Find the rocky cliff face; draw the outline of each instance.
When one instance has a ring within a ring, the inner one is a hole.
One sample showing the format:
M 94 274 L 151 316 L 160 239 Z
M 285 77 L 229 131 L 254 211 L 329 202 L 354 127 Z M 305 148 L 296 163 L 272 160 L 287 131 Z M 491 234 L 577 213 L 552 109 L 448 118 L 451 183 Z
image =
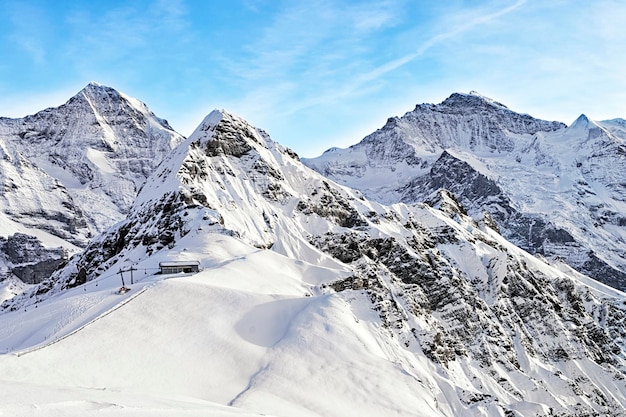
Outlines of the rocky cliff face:
M 474 152 L 509 152 L 516 148 L 515 136 L 555 131 L 566 127 L 563 123 L 545 121 L 512 111 L 501 104 L 473 92 L 469 94 L 454 93 L 439 105 L 425 104 L 417 105 L 415 109 L 400 118 L 392 117 L 382 129 L 364 139 L 364 144 L 380 147 L 381 137 L 395 136 L 400 142 L 405 142 L 422 152 L 436 153 L 449 148 L 458 148 L 470 150 Z M 376 154 L 370 151 L 368 156 L 372 157 Z
M 474 93 L 453 95 L 439 105 L 423 104 L 399 118 L 391 118 L 385 126 L 348 149 L 331 149 L 318 158 L 302 160 L 306 164 L 340 183 L 359 189 L 368 197 L 386 203 L 401 202 L 410 203 L 427 201 L 442 188 L 450 190 L 461 202 L 475 220 L 480 221 L 487 215 L 506 238 L 532 253 L 565 261 L 579 271 L 617 288 L 626 289 L 626 268 L 624 248 L 626 233 L 621 217 L 626 186 L 619 177 L 626 166 L 626 132 L 619 120 L 595 123 L 583 115 L 569 127 L 561 123 L 544 121 L 513 112 L 501 104 Z
M 374 315 L 354 309 L 355 320 L 368 320 L 374 339 L 388 360 L 423 384 L 421 395 L 431 396 L 441 415 L 559 415 L 563 416 L 622 415 L 626 402 L 625 318 L 623 295 L 570 270 L 562 271 L 512 245 L 494 230 L 494 219 L 473 220 L 454 192 L 470 202 L 475 197 L 500 209 L 503 216 L 513 216 L 512 202 L 502 195 L 498 183 L 467 168 L 467 164 L 447 154 L 440 157 L 440 169 L 450 165 L 472 177 L 473 187 L 461 192 L 434 168 L 428 179 L 436 188 L 447 184 L 452 190 L 429 193 L 429 203 L 383 205 L 368 200 L 358 192 L 343 187 L 306 168 L 293 152 L 272 141 L 265 132 L 226 112 L 214 112 L 206 118 L 193 135 L 164 161 L 145 184 L 125 219 L 105 232 L 49 280 L 32 290 L 42 299 L 76 285 L 76 271 L 85 269 L 87 281 L 159 254 L 183 251 L 187 243 L 211 234 L 227 234 L 251 246 L 326 268 L 328 274 L 307 296 L 334 296 L 349 305 L 368 305 Z M 18 309 L 31 298 L 28 293 L 3 304 L 5 310 Z M 420 372 L 422 360 L 428 363 L 429 374 Z M 270 279 L 260 271 L 258 279 Z M 326 352 L 331 363 L 333 354 Z
M 12 275 L 16 276 L 25 283 L 30 284 L 35 284 L 40 282 L 49 277 L 55 270 L 66 262 L 68 257 L 66 250 L 62 247 L 50 248 L 44 247 L 36 237 L 20 233 L 16 233 L 6 238 L 0 238 L 0 258 L 6 266 L 6 271 L 1 278 L 6 279 Z
M 162 119 L 157 118 L 144 104 L 109 87 L 91 83 L 65 104 L 57 108 L 51 108 L 21 119 L 0 119 L 0 134 L 6 143 L 25 159 L 56 180 L 67 189 L 90 231 L 97 234 L 128 211 L 139 188 L 165 155 L 184 139 Z
M 69 252 L 75 252 L 97 234 L 123 217 L 128 211 L 140 187 L 165 155 L 184 139 L 163 120 L 156 117 L 144 104 L 109 87 L 91 83 L 59 108 L 50 108 L 33 115 L 18 119 L 0 118 L 0 186 L 4 187 L 0 200 L 0 210 L 4 226 L 3 235 L 9 238 L 14 232 L 35 237 L 47 248 L 65 247 Z M 9 256 L 7 262 L 13 266 L 21 263 Z M 29 274 L 32 279 L 37 280 L 40 274 Z M 30 263 L 49 261 L 43 258 Z

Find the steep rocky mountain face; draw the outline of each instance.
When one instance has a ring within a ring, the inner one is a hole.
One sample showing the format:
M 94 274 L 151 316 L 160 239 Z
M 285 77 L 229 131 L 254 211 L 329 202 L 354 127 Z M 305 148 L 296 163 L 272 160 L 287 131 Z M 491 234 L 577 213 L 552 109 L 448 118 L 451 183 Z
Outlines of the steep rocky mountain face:
M 0 200 L 0 214 L 3 224 L 2 236 L 10 241 L 25 242 L 24 251 L 32 246 L 32 239 L 37 240 L 46 253 L 28 260 L 13 257 L 9 250 L 1 250 L 0 259 L 9 275 L 13 272 L 30 282 L 38 282 L 54 270 L 54 262 L 50 262 L 50 254 L 60 252 L 62 247 L 72 253 L 85 246 L 90 239 L 126 215 L 139 188 L 165 155 L 184 139 L 163 120 L 156 117 L 144 104 L 109 87 L 91 83 L 59 108 L 50 108 L 33 115 L 18 119 L 0 118 L 0 185 L 3 191 Z M 15 232 L 28 238 L 18 238 Z M 30 271 L 21 273 L 21 269 L 26 268 Z
M 32 302 L 34 293 L 42 300 L 162 254 L 184 254 L 190 242 L 216 235 L 228 236 L 257 249 L 261 256 L 270 252 L 324 269 L 325 273 L 311 280 L 306 297 L 328 297 L 347 306 L 357 323 L 364 322 L 377 354 L 393 365 L 409 391 L 433 405 L 430 411 L 413 410 L 416 415 L 559 416 L 623 415 L 626 404 L 625 309 L 623 294 L 585 277 L 561 264 L 560 269 L 513 246 L 495 230 L 497 221 L 488 216 L 474 221 L 461 201 L 472 202 L 436 171 L 452 165 L 473 183 L 466 193 L 509 216 L 525 215 L 499 188 L 499 183 L 448 153 L 439 156 L 415 155 L 405 165 L 421 167 L 423 179 L 410 178 L 417 186 L 439 190 L 427 193 L 429 203 L 383 205 L 366 199 L 361 193 L 339 185 L 304 166 L 292 151 L 272 141 L 265 132 L 226 112 L 216 111 L 208 116 L 189 139 L 174 150 L 147 181 L 123 221 L 105 231 L 46 282 L 2 304 L 5 310 L 18 310 Z M 271 398 L 280 405 L 281 392 L 261 382 L 298 364 L 264 365 L 245 392 L 228 405 L 242 405 L 254 398 Z M 327 358 L 330 365 L 316 370 L 331 380 L 351 377 L 352 373 L 333 361 L 337 347 L 330 341 L 325 351 L 315 353 Z M 375 404 L 405 404 L 385 387 L 364 393 Z M 314 414 L 341 415 L 324 405 L 326 398 L 308 398 L 303 406 Z M 503 154 L 519 146 L 512 141 L 503 145 L 495 133 L 475 143 L 483 149 L 502 146 Z M 532 129 L 561 129 L 560 125 L 537 121 L 520 115 L 516 126 Z M 289 353 L 288 342 L 300 346 L 306 340 L 301 337 L 286 338 L 269 349 Z M 538 131 L 514 133 L 524 139 L 538 138 Z M 413 192 L 404 185 L 397 190 L 398 197 Z M 363 392 L 356 390 L 347 401 L 358 401 Z M 254 279 L 273 281 L 260 270 Z M 297 386 L 305 392 L 310 382 L 302 379 Z M 550 239 L 562 240 L 556 227 Z M 363 164 L 362 176 L 369 174 L 367 162 Z M 347 152 L 366 152 L 356 147 Z
M 439 105 L 423 104 L 401 117 L 390 118 L 385 126 L 348 149 L 331 149 L 318 158 L 302 160 L 305 164 L 339 183 L 361 190 L 366 197 L 388 204 L 396 202 L 427 202 L 442 189 L 450 190 L 475 220 L 493 222 L 506 238 L 529 252 L 555 260 L 562 260 L 577 270 L 618 289 L 626 289 L 626 224 L 624 220 L 626 188 L 622 175 L 626 166 L 626 132 L 624 120 L 618 119 L 596 123 L 583 115 L 568 127 L 561 123 L 544 121 L 511 111 L 503 105 L 476 93 L 454 94 Z

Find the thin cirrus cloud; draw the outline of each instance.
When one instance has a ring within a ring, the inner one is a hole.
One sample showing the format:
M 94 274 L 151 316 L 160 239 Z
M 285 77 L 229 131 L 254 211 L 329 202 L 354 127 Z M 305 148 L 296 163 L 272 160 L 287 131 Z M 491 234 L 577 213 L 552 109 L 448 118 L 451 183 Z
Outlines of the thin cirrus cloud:
M 434 47 L 439 43 L 443 42 L 447 39 L 457 36 L 478 26 L 489 22 L 515 10 L 527 2 L 525 0 L 520 0 L 512 5 L 504 8 L 495 12 L 488 12 L 487 14 L 478 16 L 447 31 L 438 33 L 425 41 L 413 52 L 395 59 L 380 66 L 373 71 L 363 75 L 361 78 L 361 83 L 373 79 L 377 78 L 402 66 L 403 66 L 416 59 L 430 49 Z M 357 87 L 360 83 L 357 83 Z
M 258 31 L 258 38 L 242 46 L 240 53 L 231 57 L 230 66 L 236 76 L 254 83 L 265 79 L 296 78 L 306 75 L 325 74 L 318 70 L 332 63 L 338 63 L 359 52 L 358 38 L 386 24 L 392 19 L 392 11 L 384 8 L 384 4 L 349 6 L 336 5 L 331 2 L 303 2 L 293 4 L 266 17 L 265 23 Z M 349 48 L 356 48 L 351 54 L 347 54 Z
M 454 66 L 462 62 L 465 79 L 459 84 L 488 93 L 516 110 L 530 113 L 534 116 L 569 123 L 582 113 L 599 120 L 626 114 L 626 104 L 623 100 L 626 82 L 621 74 L 626 62 L 623 54 L 615 52 L 621 49 L 626 37 L 622 32 L 616 30 L 626 16 L 626 4 L 612 1 L 583 2 L 584 1 L 527 2 L 489 30 L 471 31 L 462 43 L 448 42 L 442 49 L 440 57 L 444 71 L 441 78 L 455 81 L 461 79 Z
M 203 116 L 214 108 L 223 108 L 240 114 L 304 156 L 313 156 L 332 146 L 346 146 L 356 142 L 393 116 L 409 111 L 416 103 L 441 101 L 454 92 L 476 90 L 517 110 L 537 117 L 570 122 L 583 112 L 595 119 L 626 116 L 626 81 L 621 73 L 626 64 L 623 52 L 626 34 L 621 28 L 626 18 L 626 4 L 616 0 L 535 2 L 524 0 L 456 0 L 445 2 L 402 0 L 313 0 L 302 3 L 288 0 L 244 0 L 218 3 L 189 0 L 152 0 L 92 2 L 69 0 L 65 3 L 6 0 L 0 4 L 0 52 L 12 59 L 0 62 L 0 115 L 16 117 L 62 103 L 91 80 L 115 87 L 146 102 L 154 112 L 184 134 L 192 132 Z
M 384 12 L 367 8 L 331 12 L 319 13 L 322 17 L 341 16 L 340 20 L 329 19 L 323 22 L 312 20 L 310 7 L 298 9 L 287 17 L 279 19 L 280 24 L 267 30 L 270 35 L 253 45 L 254 56 L 241 65 L 241 69 L 260 68 L 259 72 L 247 72 L 245 78 L 255 82 L 267 74 L 284 72 L 297 65 L 299 60 L 307 59 L 306 64 L 309 68 L 299 75 L 304 83 L 316 86 L 312 90 L 293 85 L 293 77 L 276 77 L 270 84 L 252 85 L 244 97 L 231 105 L 245 113 L 251 113 L 253 108 L 266 109 L 266 114 L 255 113 L 262 119 L 276 117 L 296 117 L 301 112 L 321 107 L 336 107 L 337 103 L 350 102 L 373 93 L 371 101 L 378 101 L 376 97 L 387 75 L 417 60 L 429 50 L 446 41 L 510 13 L 524 5 L 524 0 L 498 8 L 484 8 L 470 16 L 465 10 L 452 10 L 445 16 L 449 21 L 457 20 L 463 23 L 450 25 L 423 22 L 425 32 L 432 32 L 429 37 L 418 36 L 417 46 L 407 52 L 393 45 L 394 40 L 404 38 L 399 47 L 409 44 L 415 45 L 414 27 L 402 22 L 402 15 L 407 9 L 388 4 Z M 389 37 L 390 41 L 383 45 L 388 50 L 378 56 L 378 52 L 358 42 L 369 33 Z M 352 21 L 349 33 L 353 35 L 355 26 L 365 31 L 352 37 L 340 36 L 340 42 L 332 31 L 341 32 Z M 298 48 L 286 49 L 280 36 L 290 33 Z M 310 26 L 327 29 L 311 35 Z M 287 30 L 285 22 L 289 22 L 292 30 Z M 372 124 L 361 121 L 368 128 L 372 128 Z M 380 57 L 386 57 L 387 61 L 381 61 Z M 329 42 L 324 46 L 319 46 L 324 42 Z
M 245 85 L 244 94 L 238 99 L 230 100 L 233 106 L 244 109 L 251 108 L 263 108 L 270 114 L 279 114 L 283 117 L 316 104 L 320 104 L 327 100 L 334 100 L 345 94 L 347 85 L 353 85 L 355 79 L 362 77 L 363 72 L 372 66 L 371 47 L 366 44 L 373 37 L 396 25 L 403 11 L 401 2 L 362 2 L 356 5 L 333 2 L 305 2 L 288 7 L 272 16 L 268 25 L 263 28 L 258 39 L 244 47 L 242 56 L 236 56 L 224 64 L 231 74 Z M 282 104 L 281 108 L 270 108 L 262 103 Z
M 6 11 L 5 17 L 8 21 L 7 40 L 14 45 L 15 49 L 21 50 L 35 64 L 40 65 L 45 63 L 46 59 L 46 46 L 43 40 L 49 35 L 51 29 L 50 24 L 44 13 L 39 9 L 26 3 L 12 4 Z
M 99 11 L 80 9 L 73 10 L 65 18 L 65 26 L 71 35 L 66 40 L 66 56 L 78 64 L 87 71 L 104 64 L 109 72 L 113 72 L 111 67 L 112 63 L 128 65 L 133 72 L 152 74 L 155 69 L 148 67 L 147 62 L 167 59 L 174 49 L 174 45 L 180 49 L 187 48 L 187 40 L 184 35 L 190 24 L 186 17 L 186 9 L 180 1 L 157 1 L 144 8 L 129 3 L 129 5 L 120 5 Z

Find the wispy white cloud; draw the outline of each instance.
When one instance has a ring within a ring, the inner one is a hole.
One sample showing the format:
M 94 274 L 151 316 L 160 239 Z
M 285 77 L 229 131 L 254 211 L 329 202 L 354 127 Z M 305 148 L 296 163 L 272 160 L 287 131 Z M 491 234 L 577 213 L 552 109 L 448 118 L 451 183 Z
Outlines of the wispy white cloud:
M 9 16 L 12 26 L 11 31 L 9 36 L 12 42 L 20 48 L 29 56 L 34 64 L 40 65 L 45 63 L 46 57 L 46 43 L 50 26 L 48 19 L 45 14 L 41 9 L 26 3 L 11 3 L 9 6 Z
M 275 139 L 287 142 L 301 138 L 302 144 L 286 143 L 296 149 L 315 146 L 317 150 L 360 138 L 354 132 L 365 132 L 391 115 L 400 114 L 419 102 L 443 99 L 452 92 L 476 89 L 518 110 L 542 117 L 569 122 L 575 112 L 585 112 L 594 117 L 593 107 L 600 107 L 594 96 L 626 103 L 617 93 L 626 90 L 620 70 L 626 66 L 621 48 L 624 33 L 619 30 L 625 7 L 612 0 L 600 0 L 591 5 L 581 0 L 545 2 L 490 0 L 475 2 L 443 2 L 423 10 L 410 1 L 357 1 L 325 0 L 306 2 L 269 2 L 265 0 L 246 0 L 243 8 L 256 19 L 236 33 L 237 39 L 226 46 L 207 42 L 206 53 L 213 60 L 199 63 L 194 71 L 204 75 L 204 80 L 217 79 L 221 84 L 181 118 L 192 124 L 213 106 L 229 108 L 279 136 Z M 314 137 L 330 139 L 324 144 L 312 145 Z M 613 92 L 607 92 L 609 83 L 614 83 Z M 588 104 L 591 108 L 582 108 L 580 102 Z
M 543 118 L 572 122 L 581 112 L 598 119 L 626 113 L 626 104 L 623 99 L 626 83 L 621 68 L 626 67 L 626 57 L 621 51 L 626 40 L 626 34 L 618 29 L 626 17 L 626 4 L 609 0 L 600 0 L 593 2 L 576 1 L 528 2 L 512 14 L 501 19 L 501 24 L 488 25 L 477 31 L 470 31 L 461 43 L 447 42 L 438 55 L 441 65 L 440 79 L 451 85 L 462 85 L 493 96 L 513 108 Z
M 270 129 L 280 123 L 276 120 L 308 119 L 311 111 L 333 118 L 332 114 L 347 114 L 354 108 L 368 106 L 370 113 L 377 103 L 390 104 L 389 87 L 400 93 L 407 94 L 414 89 L 403 70 L 411 74 L 426 53 L 451 41 L 457 41 L 467 34 L 492 24 L 522 8 L 527 1 L 483 3 L 478 7 L 445 10 L 417 9 L 415 3 L 402 1 L 370 2 L 346 2 L 326 0 L 314 2 L 290 3 L 288 7 L 279 10 L 263 28 L 259 37 L 248 45 L 244 56 L 223 63 L 230 73 L 239 79 L 240 93 L 228 97 L 226 105 L 231 109 Z M 371 120 L 351 121 L 371 127 Z M 406 97 L 397 96 L 396 102 L 407 103 Z
M 380 1 L 373 4 L 369 3 L 364 5 L 352 5 L 348 6 L 344 13 L 350 21 L 348 23 L 356 33 L 366 33 L 378 30 L 397 23 L 400 17 L 398 14 L 402 2 L 394 1 Z
M 450 30 L 437 33 L 419 45 L 417 49 L 410 53 L 387 62 L 368 72 L 361 75 L 340 94 L 344 95 L 360 87 L 366 83 L 372 81 L 413 61 L 423 55 L 426 51 L 447 40 L 458 36 L 477 27 L 488 23 L 505 15 L 514 11 L 526 3 L 526 0 L 518 0 L 517 2 L 505 8 L 494 11 L 487 12 L 451 28 Z
M 157 0 L 149 6 L 149 14 L 151 20 L 159 22 L 160 29 L 167 28 L 168 31 L 179 31 L 187 29 L 190 27 L 190 22 L 188 16 L 188 8 L 184 0 Z
M 82 68 L 84 73 L 92 71 L 105 63 L 110 71 L 110 65 L 116 63 L 121 70 L 142 72 L 145 64 L 177 51 L 185 51 L 186 31 L 190 24 L 187 17 L 187 10 L 183 1 L 177 0 L 166 1 L 162 0 L 155 0 L 146 5 L 133 2 L 124 2 L 105 9 L 100 12 L 85 8 L 75 9 L 66 17 L 65 24 L 72 36 L 66 47 L 64 54 L 66 58 Z M 126 69 L 118 65 L 127 63 Z
M 234 74 L 245 80 L 254 81 L 280 78 L 284 75 L 297 78 L 306 72 L 310 75 L 319 74 L 310 69 L 318 66 L 330 68 L 329 62 L 342 65 L 342 61 L 358 55 L 361 41 L 366 35 L 392 25 L 401 9 L 397 2 L 361 2 L 356 4 L 326 0 L 307 2 L 292 2 L 272 16 L 261 30 L 259 38 L 244 47 L 244 56 L 225 63 Z
M 240 98 L 241 104 L 236 107 L 268 108 L 267 103 L 275 103 L 281 114 L 299 110 L 311 96 L 321 96 L 337 90 L 341 85 L 368 66 L 368 56 L 371 52 L 371 45 L 367 45 L 369 37 L 395 25 L 401 19 L 403 2 L 389 1 L 346 2 L 326 0 L 322 1 L 289 3 L 285 8 L 278 11 L 262 29 L 259 38 L 246 46 L 244 56 L 222 62 L 232 76 L 236 76 L 246 92 Z
M 339 100 L 354 94 L 361 95 L 365 93 L 368 88 L 373 88 L 372 83 L 389 73 L 399 69 L 417 59 L 430 49 L 448 40 L 459 36 L 479 26 L 484 25 L 518 9 L 525 4 L 527 0 L 519 0 L 513 4 L 497 10 L 482 10 L 478 15 L 475 10 L 471 19 L 466 20 L 446 31 L 436 33 L 422 42 L 414 51 L 399 57 L 390 60 L 368 71 L 355 72 L 353 76 L 338 86 L 332 86 L 328 90 L 316 91 L 315 94 L 302 97 L 280 113 L 286 116 L 307 108 Z M 463 11 L 464 18 L 468 17 L 467 12 Z M 358 16 L 358 12 L 353 15 L 354 19 Z M 386 21 L 392 21 L 388 17 Z
M 259 12 L 268 5 L 271 0 L 242 0 L 242 4 L 244 8 L 253 12 L 257 13 Z

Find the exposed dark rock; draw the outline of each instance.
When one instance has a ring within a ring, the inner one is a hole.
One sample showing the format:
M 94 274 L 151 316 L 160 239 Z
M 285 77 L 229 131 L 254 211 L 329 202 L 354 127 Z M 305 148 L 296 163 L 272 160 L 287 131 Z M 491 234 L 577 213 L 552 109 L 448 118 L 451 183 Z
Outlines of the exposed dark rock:
M 205 151 L 207 156 L 229 155 L 237 157 L 241 157 L 252 150 L 252 147 L 248 141 L 258 142 L 251 133 L 249 129 L 242 128 L 229 117 L 224 117 L 215 127 L 215 134 L 212 139 L 207 142 Z
M 451 215 L 468 213 L 476 218 L 482 218 L 489 227 L 499 232 L 509 240 L 528 252 L 549 257 L 557 257 L 563 260 L 582 273 L 621 290 L 626 287 L 626 274 L 618 269 L 612 267 L 590 251 L 584 262 L 580 262 L 579 251 L 585 251 L 584 247 L 567 231 L 552 224 L 539 214 L 526 214 L 516 209 L 514 204 L 498 186 L 495 181 L 478 172 L 467 163 L 444 151 L 440 157 L 432 167 L 428 174 L 414 179 L 401 189 L 403 202 L 423 201 Z
M 55 270 L 67 261 L 65 253 L 62 247 L 52 248 L 45 248 L 36 237 L 19 233 L 17 233 L 5 239 L 0 239 L 0 251 L 4 256 L 10 265 L 10 271 L 24 282 L 30 284 L 36 284 L 41 282 L 50 277 Z
M 11 272 L 27 284 L 36 284 L 42 282 L 50 277 L 53 272 L 65 264 L 68 260 L 61 258 L 55 259 L 44 260 L 33 264 L 27 265 L 17 266 L 11 269 Z
M 327 182 L 323 182 L 324 188 L 321 192 L 316 192 L 312 194 L 312 198 L 307 201 L 300 200 L 296 208 L 306 214 L 315 213 L 318 215 L 329 219 L 343 227 L 352 228 L 367 226 L 367 222 L 346 197 L 340 191 L 330 186 Z

